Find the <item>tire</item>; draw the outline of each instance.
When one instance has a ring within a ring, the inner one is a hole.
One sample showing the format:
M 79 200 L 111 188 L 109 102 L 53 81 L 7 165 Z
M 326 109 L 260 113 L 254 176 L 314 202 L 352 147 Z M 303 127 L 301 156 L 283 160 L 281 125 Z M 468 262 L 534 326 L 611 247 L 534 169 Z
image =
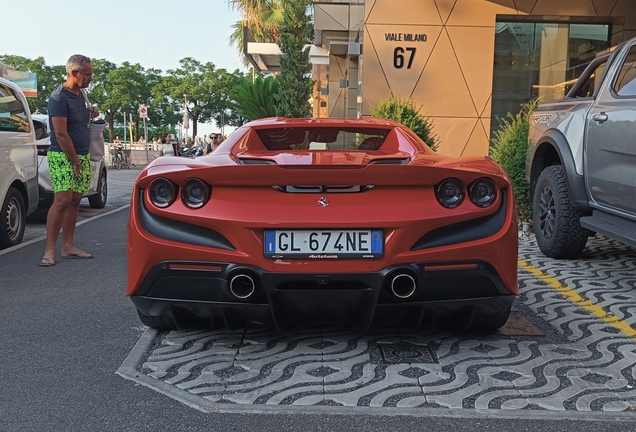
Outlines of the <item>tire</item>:
M 582 251 L 587 243 L 588 231 L 580 225 L 580 219 L 584 214 L 581 210 L 575 209 L 570 200 L 565 171 L 562 166 L 555 165 L 547 167 L 542 171 L 537 181 L 532 206 L 534 227 L 537 243 L 542 253 L 549 257 L 559 259 L 569 259 L 576 258 Z
M 122 162 L 120 157 L 118 156 L 116 156 L 114 160 L 114 165 L 117 170 L 121 170 L 122 168 Z
M 509 307 L 506 311 L 499 314 L 493 315 L 485 315 L 478 314 L 474 315 L 472 320 L 469 325 L 467 330 L 472 331 L 482 332 L 486 331 L 489 332 L 494 331 L 504 326 L 507 321 L 509 317 L 511 308 Z
M 24 234 L 26 223 L 26 207 L 22 195 L 16 188 L 10 187 L 0 209 L 0 250 L 17 245 L 22 241 Z
M 161 316 L 153 316 L 145 314 L 138 310 L 137 311 L 138 315 L 142 323 L 147 326 L 159 330 L 173 330 L 178 329 L 174 321 L 171 317 Z
M 88 197 L 89 203 L 91 208 L 100 209 L 104 208 L 106 204 L 107 200 L 107 177 L 106 170 L 102 170 L 99 177 L 97 190 L 95 194 Z
M 461 331 L 474 332 L 492 332 L 504 326 L 510 315 L 512 304 L 504 310 L 498 313 L 476 313 L 468 308 L 463 309 L 457 313 L 435 321 L 439 326 Z

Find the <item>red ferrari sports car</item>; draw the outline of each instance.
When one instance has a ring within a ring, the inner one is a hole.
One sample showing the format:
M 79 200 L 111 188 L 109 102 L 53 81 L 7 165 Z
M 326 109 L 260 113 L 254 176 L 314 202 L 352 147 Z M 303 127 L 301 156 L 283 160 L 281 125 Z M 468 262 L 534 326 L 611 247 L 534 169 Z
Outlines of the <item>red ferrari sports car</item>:
M 368 329 L 375 317 L 385 317 L 416 326 L 431 323 L 475 330 L 493 330 L 505 324 L 517 291 L 517 227 L 512 186 L 505 172 L 488 157 L 452 158 L 436 154 L 407 127 L 385 119 L 295 119 L 271 118 L 251 122 L 238 129 L 211 154 L 193 159 L 174 157 L 158 157 L 141 172 L 134 187 L 128 230 L 128 292 L 144 324 L 157 329 L 191 328 L 219 322 L 233 329 L 249 321 L 272 322 L 282 331 L 301 322 L 352 322 L 356 329 Z

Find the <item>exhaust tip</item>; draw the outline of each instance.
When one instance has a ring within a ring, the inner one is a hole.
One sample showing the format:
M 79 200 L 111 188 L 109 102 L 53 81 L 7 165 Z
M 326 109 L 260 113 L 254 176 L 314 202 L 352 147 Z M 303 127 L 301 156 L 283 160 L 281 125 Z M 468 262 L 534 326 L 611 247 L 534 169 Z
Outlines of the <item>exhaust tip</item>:
M 416 288 L 416 284 L 415 280 L 411 275 L 403 273 L 404 274 L 399 274 L 392 278 L 390 287 L 393 294 L 397 297 L 401 299 L 405 299 L 411 297 L 415 292 Z
M 246 274 L 237 274 L 231 278 L 229 285 L 230 292 L 238 299 L 246 299 L 253 295 L 255 291 L 256 286 L 255 282 L 253 278 Z

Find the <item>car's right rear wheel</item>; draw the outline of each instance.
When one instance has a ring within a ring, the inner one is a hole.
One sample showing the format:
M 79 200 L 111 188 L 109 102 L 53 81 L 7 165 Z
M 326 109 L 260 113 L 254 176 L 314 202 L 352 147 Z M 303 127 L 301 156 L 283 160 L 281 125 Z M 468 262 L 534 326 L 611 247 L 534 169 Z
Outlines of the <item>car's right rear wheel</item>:
M 21 242 L 24 234 L 26 223 L 26 209 L 22 195 L 16 188 L 10 187 L 0 210 L 0 249 L 2 249 L 14 246 Z
M 538 246 L 546 256 L 559 259 L 569 259 L 577 257 L 585 247 L 589 231 L 580 225 L 580 219 L 583 215 L 583 212 L 575 208 L 570 201 L 565 171 L 562 166 L 555 165 L 547 167 L 542 171 L 537 181 L 532 204 L 534 229 Z

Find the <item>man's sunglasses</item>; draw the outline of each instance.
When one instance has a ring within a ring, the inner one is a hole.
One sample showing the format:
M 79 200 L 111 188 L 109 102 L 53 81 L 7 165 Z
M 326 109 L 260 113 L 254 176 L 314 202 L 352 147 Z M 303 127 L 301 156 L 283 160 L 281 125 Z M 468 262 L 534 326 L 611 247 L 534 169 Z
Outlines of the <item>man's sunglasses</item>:
M 92 73 L 89 74 L 87 73 L 82 72 L 78 70 L 73 71 L 76 72 L 77 72 L 88 78 L 92 78 L 94 74 Z

